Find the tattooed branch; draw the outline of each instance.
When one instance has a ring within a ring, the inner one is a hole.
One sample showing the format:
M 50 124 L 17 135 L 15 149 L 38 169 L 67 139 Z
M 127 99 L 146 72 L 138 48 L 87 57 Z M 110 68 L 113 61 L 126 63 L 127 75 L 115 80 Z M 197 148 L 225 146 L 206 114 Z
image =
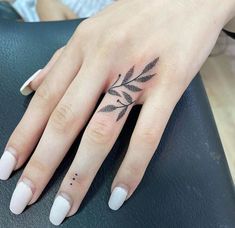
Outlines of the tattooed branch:
M 155 74 L 148 74 L 149 71 L 155 66 L 159 59 L 160 58 L 156 58 L 145 66 L 141 73 L 137 76 L 133 78 L 132 77 L 134 73 L 134 66 L 128 71 L 119 85 L 116 84 L 120 81 L 121 75 L 122 74 L 119 74 L 117 79 L 113 84 L 108 90 L 107 92 L 111 95 L 120 97 L 125 99 L 126 100 L 122 102 L 120 99 L 117 99 L 116 103 L 121 105 L 117 106 L 119 105 L 108 105 L 100 109 L 98 112 L 111 112 L 117 109 L 118 109 L 122 110 L 120 111 L 116 120 L 117 121 L 123 117 L 128 109 L 129 106 L 135 102 L 130 94 L 122 90 L 123 91 L 117 91 L 117 89 L 121 87 L 125 88 L 130 92 L 140 92 L 142 89 L 138 86 L 133 84 L 134 82 L 141 83 L 147 82 L 149 80 L 157 74 L 153 73 Z

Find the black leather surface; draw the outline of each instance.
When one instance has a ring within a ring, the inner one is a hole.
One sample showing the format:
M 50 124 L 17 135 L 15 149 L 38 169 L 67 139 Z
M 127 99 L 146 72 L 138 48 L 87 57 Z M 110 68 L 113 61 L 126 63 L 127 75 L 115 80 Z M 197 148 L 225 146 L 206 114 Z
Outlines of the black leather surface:
M 78 213 L 63 223 L 61 227 L 91 227 L 106 228 L 115 227 L 120 228 L 130 227 L 191 228 L 235 228 L 235 198 L 234 189 L 224 154 L 207 99 L 200 77 L 197 76 L 191 84 L 176 107 L 159 146 L 152 160 L 140 185 L 132 197 L 125 203 L 121 209 L 115 212 L 110 210 L 107 204 L 110 193 L 110 188 L 112 181 L 126 151 L 129 138 L 135 123 L 140 107 L 134 107 L 121 134 L 108 157 L 98 173 Z M 23 82 L 35 71 L 43 66 L 47 62 L 54 51 L 65 43 L 74 30 L 79 21 L 66 22 L 42 23 L 33 24 L 0 23 L 0 149 L 2 153 L 9 136 L 25 111 L 30 98 L 26 98 L 20 95 L 19 89 Z M 22 170 L 18 171 L 6 182 L 0 181 L 0 228 L 29 227 L 53 227 L 48 220 L 50 208 L 61 181 L 72 160 L 80 139 L 80 136 L 71 149 L 68 155 L 57 171 L 54 177 L 38 202 L 29 208 L 22 214 L 18 216 L 12 215 L 8 208 L 11 195 Z
M 11 3 L 0 1 L 0 20 L 6 20 L 4 19 L 11 20 L 18 20 L 22 18 L 20 16 L 16 11 L 10 4 Z

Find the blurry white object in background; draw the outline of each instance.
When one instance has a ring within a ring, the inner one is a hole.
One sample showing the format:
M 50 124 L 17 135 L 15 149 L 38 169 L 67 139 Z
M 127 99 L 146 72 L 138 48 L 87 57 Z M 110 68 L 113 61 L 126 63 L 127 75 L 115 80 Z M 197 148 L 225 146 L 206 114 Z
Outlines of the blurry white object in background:
M 29 22 L 35 22 L 40 20 L 36 11 L 36 6 L 35 8 L 36 2 L 36 0 L 15 0 L 17 1 L 13 1 L 13 3 L 11 3 L 13 7 L 20 15 L 23 19 L 24 21 Z
M 112 3 L 114 1 L 112 0 L 61 0 L 64 4 L 68 6 L 76 15 L 82 18 L 85 17 L 89 17 L 95 14 L 106 6 Z
M 77 16 L 81 18 L 85 17 L 89 17 L 95 14 L 105 7 L 106 6 L 112 3 L 115 0 L 61 0 L 61 2 L 68 6 Z M 36 0 L 16 0 L 11 2 L 12 5 L 19 14 L 20 14 L 24 21 L 29 22 L 35 22 L 40 21 L 40 19 L 37 13 L 36 8 Z

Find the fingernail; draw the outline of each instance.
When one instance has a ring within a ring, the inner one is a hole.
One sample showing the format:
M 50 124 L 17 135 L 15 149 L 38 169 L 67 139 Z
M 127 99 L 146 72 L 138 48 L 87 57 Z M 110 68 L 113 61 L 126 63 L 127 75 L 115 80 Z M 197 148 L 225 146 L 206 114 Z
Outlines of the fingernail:
M 113 190 L 109 200 L 108 204 L 110 208 L 110 209 L 114 210 L 118 210 L 123 204 L 126 199 L 127 195 L 128 195 L 128 191 L 125 189 L 121 187 L 115 187 Z
M 28 184 L 23 181 L 22 181 L 18 183 L 13 193 L 10 204 L 10 210 L 15 214 L 19 214 L 23 212 L 23 211 L 31 200 L 33 195 L 33 193 L 31 189 Z
M 6 150 L 3 154 L 0 160 L 0 179 L 3 180 L 7 180 L 10 176 L 15 167 L 16 163 L 16 159 L 14 155 L 9 151 Z
M 40 68 L 39 70 L 32 75 L 22 86 L 20 89 L 21 94 L 25 96 L 26 96 L 33 92 L 33 90 L 31 89 L 29 84 L 37 77 L 41 70 Z
M 58 195 L 55 200 L 53 204 L 50 212 L 50 216 L 49 218 L 52 224 L 56 225 L 60 225 L 63 221 L 67 215 L 71 208 L 71 203 L 61 195 Z

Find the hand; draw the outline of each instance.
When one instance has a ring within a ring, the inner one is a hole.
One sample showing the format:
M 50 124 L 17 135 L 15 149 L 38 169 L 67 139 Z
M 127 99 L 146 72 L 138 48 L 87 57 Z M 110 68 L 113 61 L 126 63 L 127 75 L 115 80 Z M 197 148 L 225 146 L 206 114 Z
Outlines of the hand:
M 99 168 L 115 142 L 133 106 L 139 104 L 143 104 L 139 117 L 132 135 L 127 153 L 111 186 L 110 208 L 116 210 L 132 195 L 139 184 L 162 136 L 165 127 L 174 107 L 184 91 L 210 53 L 222 28 L 233 16 L 235 7 L 233 1 L 227 0 L 221 5 L 219 0 L 175 0 L 149 0 L 147 5 L 145 0 L 121 0 L 113 4 L 95 16 L 82 22 L 64 48 L 57 52 L 48 64 L 30 84 L 30 88 L 36 91 L 22 119 L 11 136 L 8 142 L 0 164 L 1 179 L 7 179 L 12 171 L 20 168 L 34 150 L 32 157 L 25 168 L 11 199 L 10 208 L 15 215 L 21 213 L 27 205 L 35 203 L 75 139 L 90 117 L 91 118 L 86 128 L 74 160 L 61 185 L 51 210 L 50 219 L 53 224 L 60 224 L 66 216 L 70 216 L 76 213 L 94 178 Z M 98 99 L 102 93 L 106 94 L 93 115 L 92 114 Z
M 77 18 L 77 17 L 73 11 L 71 10 L 65 5 L 64 4 L 57 0 L 49 0 L 51 1 L 45 0 L 37 0 L 36 8 L 41 21 L 47 21 L 66 20 L 73 19 Z

